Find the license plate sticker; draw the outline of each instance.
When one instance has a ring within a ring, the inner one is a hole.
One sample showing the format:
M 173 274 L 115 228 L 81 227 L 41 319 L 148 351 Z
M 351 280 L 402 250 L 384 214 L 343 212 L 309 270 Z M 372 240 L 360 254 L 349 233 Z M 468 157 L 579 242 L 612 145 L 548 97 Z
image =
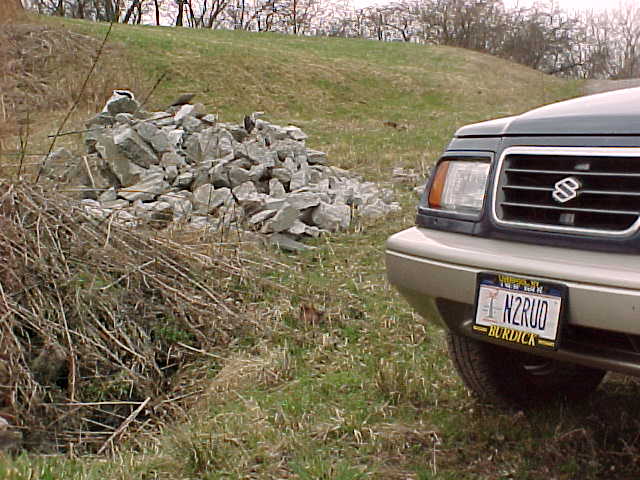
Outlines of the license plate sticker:
M 477 334 L 490 337 L 506 343 L 523 345 L 534 349 L 557 349 L 560 340 L 561 324 L 568 290 L 564 285 L 499 273 L 479 273 L 476 307 L 473 329 Z

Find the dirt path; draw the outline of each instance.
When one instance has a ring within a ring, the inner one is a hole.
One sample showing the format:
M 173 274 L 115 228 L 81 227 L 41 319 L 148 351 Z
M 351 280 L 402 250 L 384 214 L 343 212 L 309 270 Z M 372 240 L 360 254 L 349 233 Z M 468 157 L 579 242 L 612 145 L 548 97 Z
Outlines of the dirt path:
M 604 92 L 640 86 L 640 79 L 626 79 L 622 80 L 590 80 L 585 83 L 584 94 L 587 95 Z

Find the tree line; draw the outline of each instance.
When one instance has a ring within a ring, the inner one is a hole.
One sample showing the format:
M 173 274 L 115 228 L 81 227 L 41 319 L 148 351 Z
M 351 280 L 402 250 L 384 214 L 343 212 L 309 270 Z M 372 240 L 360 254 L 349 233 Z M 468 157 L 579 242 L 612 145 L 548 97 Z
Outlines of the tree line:
M 277 32 L 298 35 L 328 36 L 455 46 L 490 53 L 552 74 L 582 78 L 631 78 L 640 76 L 640 6 L 633 0 L 624 0 L 614 8 L 602 12 L 562 10 L 556 0 L 547 0 L 526 8 L 506 8 L 501 0 L 398 0 L 362 9 L 353 8 L 349 0 L 23 0 L 28 7 L 40 13 L 111 22 L 166 25 L 214 29 L 237 29 L 261 32 Z

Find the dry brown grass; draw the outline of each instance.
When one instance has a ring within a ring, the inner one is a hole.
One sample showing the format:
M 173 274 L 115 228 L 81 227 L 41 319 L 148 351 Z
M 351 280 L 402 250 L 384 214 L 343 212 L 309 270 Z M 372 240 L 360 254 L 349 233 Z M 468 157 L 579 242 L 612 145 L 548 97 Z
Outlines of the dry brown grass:
M 18 20 L 21 20 L 24 16 L 24 12 L 20 0 L 0 0 L 0 12 L 2 12 L 2 16 L 0 18 L 0 25 L 5 24 L 12 23 Z
M 145 83 L 141 76 L 127 66 L 127 58 L 122 49 L 110 42 L 98 58 L 100 40 L 58 27 L 35 23 L 22 23 L 36 19 L 21 15 L 21 21 L 0 25 L 0 155 L 15 155 L 20 148 L 16 137 L 29 138 L 30 147 L 46 152 L 46 134 L 50 133 L 51 125 L 60 120 L 79 97 L 77 108 L 83 113 L 68 125 L 69 129 L 78 128 L 89 113 L 99 110 L 114 88 L 126 88 L 143 92 Z M 97 60 L 96 68 L 83 91 L 81 87 L 92 65 Z
M 237 247 L 228 247 L 207 237 L 209 255 L 203 252 L 202 244 L 191 246 L 146 232 L 126 229 L 109 220 L 99 221 L 86 214 L 78 204 L 35 187 L 5 184 L 0 186 L 2 263 L 0 269 L 0 350 L 2 357 L 0 376 L 0 413 L 23 431 L 25 447 L 41 450 L 64 450 L 82 442 L 82 449 L 105 449 L 128 432 L 142 430 L 183 414 L 183 399 L 203 392 L 202 378 L 192 372 L 208 375 L 221 352 L 256 327 L 248 319 L 238 298 L 260 285 L 252 273 L 255 264 L 241 254 Z M 201 361 L 206 368 L 194 368 Z

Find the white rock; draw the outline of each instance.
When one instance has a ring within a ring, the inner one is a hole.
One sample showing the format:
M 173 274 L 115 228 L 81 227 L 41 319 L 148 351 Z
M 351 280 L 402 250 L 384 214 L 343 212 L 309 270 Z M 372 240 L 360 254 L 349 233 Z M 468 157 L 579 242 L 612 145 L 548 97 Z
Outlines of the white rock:
M 292 227 L 299 217 L 300 213 L 296 208 L 286 205 L 280 210 L 270 219 L 265 223 L 261 230 L 262 233 L 275 233 L 285 231 Z
M 170 166 L 165 167 L 165 179 L 170 183 L 174 181 L 178 175 L 178 170 L 177 166 L 173 165 L 168 165 Z
M 195 178 L 195 175 L 193 171 L 188 171 L 178 175 L 175 179 L 172 184 L 176 187 L 181 188 L 187 188 L 191 185 Z
M 119 210 L 127 208 L 130 206 L 130 202 L 126 200 L 120 199 L 114 199 L 114 200 L 102 202 L 101 207 L 105 209 Z
M 195 107 L 191 104 L 184 104 L 186 105 L 182 105 L 178 111 L 174 116 L 174 120 L 176 124 L 180 123 L 184 118 L 190 115 L 194 112 Z
M 293 224 L 287 231 L 289 233 L 298 236 L 305 234 L 308 226 L 300 220 L 296 220 Z
M 286 196 L 286 191 L 282 183 L 276 178 L 271 178 L 269 181 L 269 195 L 273 198 L 282 198 Z
M 285 201 L 287 204 L 296 208 L 299 210 L 302 210 L 319 205 L 321 200 L 320 194 L 313 192 L 298 192 L 294 193 L 290 193 L 285 197 Z
M 247 200 L 253 197 L 258 193 L 255 184 L 249 181 L 246 181 L 240 185 L 233 188 L 233 193 L 240 203 L 241 202 Z
M 303 141 L 307 139 L 308 135 L 303 132 L 300 128 L 293 126 L 288 126 L 284 128 L 284 129 L 288 136 L 292 139 L 298 141 Z
M 199 213 L 210 213 L 221 205 L 233 202 L 233 197 L 230 189 L 226 188 L 215 189 L 213 185 L 207 184 L 200 187 L 193 192 L 193 200 L 194 210 Z
M 170 187 L 168 183 L 164 180 L 164 173 L 154 173 L 147 176 L 140 182 L 126 188 L 120 189 L 118 192 L 118 196 L 129 201 L 141 200 L 144 201 L 150 201 L 154 199 L 159 195 L 167 191 Z
M 102 203 L 110 201 L 113 201 L 117 199 L 117 195 L 115 187 L 112 187 L 107 190 L 103 192 L 99 195 L 98 200 L 101 204 Z
M 276 214 L 278 210 L 272 209 L 268 209 L 257 213 L 251 216 L 248 221 L 249 224 L 254 225 L 262 223 L 272 217 Z
M 312 211 L 311 219 L 314 224 L 323 229 L 333 232 L 348 228 L 351 218 L 351 212 L 349 206 L 345 205 L 333 205 L 322 202 Z
M 308 163 L 313 165 L 317 164 L 324 165 L 327 161 L 327 157 L 325 152 L 309 149 L 307 149 L 306 154 L 307 159 Z
M 309 178 L 307 169 L 301 169 L 292 174 L 290 182 L 290 191 L 294 191 L 299 189 L 305 186 L 309 183 Z

